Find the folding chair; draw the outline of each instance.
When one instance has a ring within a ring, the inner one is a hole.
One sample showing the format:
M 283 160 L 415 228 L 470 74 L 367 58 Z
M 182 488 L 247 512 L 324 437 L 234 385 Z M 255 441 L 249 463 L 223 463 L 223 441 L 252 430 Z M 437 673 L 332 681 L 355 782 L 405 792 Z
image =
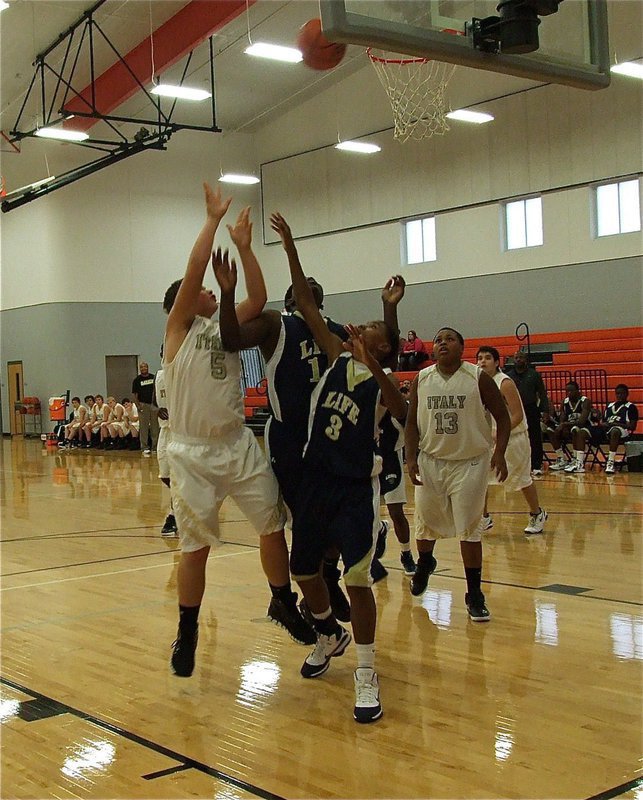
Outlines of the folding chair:
M 577 369 L 574 374 L 574 379 L 581 389 L 581 393 L 589 397 L 592 402 L 593 410 L 602 418 L 609 402 L 609 392 L 607 380 L 607 372 L 603 369 Z M 606 445 L 590 438 L 587 445 L 588 449 L 585 464 L 591 467 L 595 465 L 602 466 L 607 460 Z

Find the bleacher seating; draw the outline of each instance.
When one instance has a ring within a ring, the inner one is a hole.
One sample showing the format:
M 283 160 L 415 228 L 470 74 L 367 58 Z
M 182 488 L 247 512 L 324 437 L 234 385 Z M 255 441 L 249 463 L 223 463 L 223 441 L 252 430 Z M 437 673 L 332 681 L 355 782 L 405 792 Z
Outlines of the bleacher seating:
M 595 406 L 602 406 L 604 399 L 591 397 L 591 388 L 583 386 L 582 379 L 583 370 L 603 369 L 607 375 L 607 384 L 610 402 L 614 397 L 614 389 L 618 383 L 625 383 L 630 389 L 629 399 L 638 405 L 642 416 L 636 431 L 637 436 L 643 436 L 643 328 L 638 327 L 599 330 L 573 331 L 532 334 L 530 338 L 532 346 L 552 344 L 554 350 L 552 365 L 538 365 L 538 353 L 533 354 L 534 365 L 546 380 L 547 374 L 568 371 L 573 379 L 578 372 L 580 390 L 588 393 Z M 514 336 L 469 338 L 465 342 L 464 359 L 475 363 L 477 348 L 483 344 L 493 345 L 500 352 L 502 364 L 511 359 L 520 344 Z M 400 380 L 413 378 L 416 373 L 398 372 Z M 554 399 L 557 408 L 562 401 L 556 391 Z

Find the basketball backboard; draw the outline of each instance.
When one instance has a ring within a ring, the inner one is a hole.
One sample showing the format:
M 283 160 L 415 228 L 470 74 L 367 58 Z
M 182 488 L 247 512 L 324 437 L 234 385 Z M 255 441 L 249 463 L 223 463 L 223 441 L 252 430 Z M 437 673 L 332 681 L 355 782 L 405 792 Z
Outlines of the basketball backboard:
M 557 11 L 540 17 L 538 29 L 539 48 L 532 52 L 518 55 L 480 50 L 479 34 L 480 24 L 472 22 L 497 16 L 497 0 L 357 0 L 320 0 L 322 27 L 325 35 L 332 41 L 372 46 L 395 53 L 427 58 L 546 82 L 564 84 L 586 89 L 599 89 L 610 85 L 607 0 L 561 0 Z

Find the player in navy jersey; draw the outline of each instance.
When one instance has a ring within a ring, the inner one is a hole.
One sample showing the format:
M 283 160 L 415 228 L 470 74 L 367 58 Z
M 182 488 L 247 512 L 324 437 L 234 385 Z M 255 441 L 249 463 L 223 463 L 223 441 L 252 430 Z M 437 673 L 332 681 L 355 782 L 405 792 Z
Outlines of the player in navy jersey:
M 591 421 L 592 404 L 589 398 L 581 394 L 578 383 L 571 380 L 566 387 L 567 396 L 563 401 L 559 426 L 554 430 L 549 432 L 549 438 L 556 455 L 556 460 L 549 468 L 554 471 L 563 470 L 568 473 L 585 473 L 584 465 L 586 442 L 592 438 L 593 425 Z M 566 463 L 562 447 L 562 442 L 571 440 L 574 451 L 574 456 L 570 462 Z
M 615 387 L 616 400 L 608 405 L 605 411 L 599 428 L 601 441 L 609 443 L 609 451 L 605 469 L 606 474 L 613 474 L 615 470 L 615 456 L 619 444 L 630 436 L 636 429 L 639 417 L 637 406 L 628 400 L 629 390 L 625 384 L 620 384 Z
M 379 420 L 387 407 L 396 418 L 405 418 L 406 402 L 380 365 L 400 347 L 398 334 L 382 320 L 358 327 L 349 326 L 350 340 L 345 343 L 330 331 L 320 313 L 311 288 L 303 273 L 289 227 L 280 214 L 272 214 L 271 225 L 281 238 L 288 257 L 296 303 L 330 365 L 312 395 L 308 441 L 304 452 L 303 471 L 293 523 L 291 570 L 300 587 L 313 617 L 318 637 L 317 646 L 302 664 L 301 673 L 306 678 L 318 677 L 327 670 L 332 657 L 342 655 L 351 640 L 349 632 L 340 626 L 331 611 L 327 587 L 319 574 L 324 550 L 334 544 L 340 549 L 344 565 L 344 577 L 351 603 L 351 621 L 357 648 L 357 669 L 354 676 L 356 699 L 353 714 L 357 722 L 371 722 L 382 716 L 377 675 L 374 670 L 376 609 L 371 583 L 370 569 L 379 522 L 379 460 L 374 453 Z

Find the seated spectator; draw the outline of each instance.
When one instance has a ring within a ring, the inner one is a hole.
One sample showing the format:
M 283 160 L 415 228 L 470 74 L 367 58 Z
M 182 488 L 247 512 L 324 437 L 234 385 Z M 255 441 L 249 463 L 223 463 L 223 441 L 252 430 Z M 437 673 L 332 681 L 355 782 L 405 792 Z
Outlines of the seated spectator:
M 566 386 L 567 396 L 563 402 L 559 424 L 555 430 L 549 432 L 549 439 L 556 453 L 556 460 L 549 469 L 556 471 L 564 470 L 569 473 L 584 472 L 585 449 L 587 441 L 591 439 L 594 428 L 591 422 L 592 403 L 586 396 L 581 395 L 578 384 L 574 381 L 570 381 Z M 562 442 L 571 440 L 574 451 L 574 458 L 567 464 L 562 448 Z
M 123 419 L 127 426 L 127 433 L 130 437 L 130 449 L 135 450 L 139 449 L 139 419 L 137 406 L 128 399 L 130 398 L 123 398 L 122 403 L 124 410 Z
M 113 449 L 116 445 L 124 411 L 124 407 L 116 401 L 115 397 L 110 396 L 106 399 L 109 410 L 104 419 L 100 427 L 101 446 L 107 449 Z
M 89 448 L 93 446 L 98 446 L 102 423 L 108 418 L 110 409 L 104 402 L 103 395 L 97 394 L 95 397 L 95 401 L 90 413 L 89 418 L 84 427 L 87 440 L 85 447 Z
M 410 380 L 406 379 L 401 382 L 399 388 L 400 393 L 404 395 L 404 396 L 408 396 L 410 392 L 411 384 Z
M 70 422 L 65 426 L 64 441 L 60 448 L 67 446 L 73 447 L 80 446 L 80 439 L 83 425 L 87 422 L 87 407 L 81 404 L 80 398 L 76 396 L 71 399 L 73 410 Z M 75 439 L 77 439 L 77 443 L 73 444 Z
M 411 330 L 408 333 L 399 358 L 399 370 L 404 371 L 411 370 L 415 371 L 420 369 L 423 363 L 429 359 L 429 355 L 425 348 L 424 342 L 418 338 L 415 331 Z
M 628 401 L 629 388 L 624 384 L 620 384 L 615 387 L 616 400 L 608 405 L 599 426 L 599 442 L 609 444 L 608 460 L 605 466 L 605 474 L 611 474 L 615 473 L 615 455 L 619 444 L 628 438 L 636 429 L 639 417 L 637 406 Z

